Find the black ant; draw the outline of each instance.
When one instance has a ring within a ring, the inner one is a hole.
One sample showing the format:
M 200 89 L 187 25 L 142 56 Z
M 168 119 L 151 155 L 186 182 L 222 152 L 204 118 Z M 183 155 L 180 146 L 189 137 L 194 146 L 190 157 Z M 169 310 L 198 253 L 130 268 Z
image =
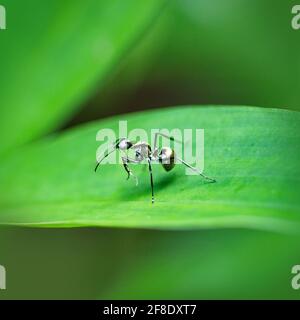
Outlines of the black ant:
M 154 194 L 153 179 L 151 162 L 156 161 L 162 164 L 163 167 L 167 172 L 173 169 L 176 163 L 176 160 L 183 164 L 192 170 L 196 172 L 205 179 L 212 182 L 216 182 L 216 180 L 208 177 L 201 173 L 197 168 L 193 167 L 187 163 L 182 159 L 178 158 L 175 154 L 174 150 L 168 147 L 164 147 L 160 149 L 157 146 L 157 136 L 160 135 L 172 141 L 180 142 L 169 136 L 162 133 L 156 133 L 154 140 L 154 147 L 153 152 L 149 143 L 140 141 L 136 143 L 133 143 L 129 140 L 125 138 L 121 138 L 116 140 L 111 151 L 107 151 L 103 156 L 97 163 L 95 170 L 96 171 L 102 161 L 111 153 L 116 150 L 125 151 L 130 149 L 135 151 L 135 157 L 133 158 L 128 157 L 126 153 L 122 158 L 121 156 L 124 168 L 128 175 L 127 178 L 128 180 L 132 175 L 136 180 L 136 185 L 138 185 L 138 179 L 132 172 L 128 165 L 129 163 L 135 164 L 139 164 L 146 160 L 147 160 L 150 177 L 151 188 L 152 196 L 152 203 L 154 203 Z

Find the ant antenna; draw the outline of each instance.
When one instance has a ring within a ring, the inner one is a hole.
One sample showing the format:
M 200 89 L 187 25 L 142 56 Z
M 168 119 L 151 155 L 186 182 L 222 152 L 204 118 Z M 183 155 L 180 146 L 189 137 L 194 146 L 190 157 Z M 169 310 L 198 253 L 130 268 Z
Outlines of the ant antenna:
M 101 162 L 109 155 L 116 150 L 116 147 L 118 142 L 113 145 L 113 149 L 110 151 L 106 151 L 101 159 L 98 161 L 97 162 L 96 166 L 94 170 L 96 172 Z

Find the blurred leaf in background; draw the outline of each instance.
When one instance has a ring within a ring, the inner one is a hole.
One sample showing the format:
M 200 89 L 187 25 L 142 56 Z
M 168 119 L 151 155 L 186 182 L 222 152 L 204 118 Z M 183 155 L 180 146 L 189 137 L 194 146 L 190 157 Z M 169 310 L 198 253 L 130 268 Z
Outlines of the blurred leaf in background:
M 32 140 L 61 126 L 79 107 L 95 87 L 103 81 L 106 74 L 117 64 L 137 38 L 141 36 L 157 14 L 162 4 L 162 0 L 153 0 L 145 2 L 134 0 L 123 1 L 119 0 L 86 0 L 46 1 L 30 0 L 26 1 L 6 0 L 1 3 L 6 6 L 7 16 L 7 30 L 0 33 L 0 128 L 1 140 L 0 151 L 4 151 Z M 98 105 L 97 108 L 108 108 L 103 105 Z
M 244 230 L 223 230 L 194 231 L 186 232 L 144 233 L 136 243 L 134 250 L 135 255 L 131 253 L 129 266 L 122 268 L 117 280 L 99 296 L 99 298 L 122 299 L 257 299 L 300 299 L 299 292 L 291 288 L 291 269 L 293 265 L 297 264 L 300 258 L 299 245 L 299 237 L 288 236 L 263 232 Z
M 291 289 L 291 270 L 292 266 L 300 262 L 299 237 L 262 232 L 236 229 L 191 231 L 160 231 L 120 229 L 50 229 L 10 228 L 0 231 L 0 240 L 1 264 L 6 265 L 8 280 L 7 290 L 1 292 L 0 299 L 80 299 L 123 299 L 173 299 L 263 299 L 299 299 L 299 291 Z
M 120 270 L 130 258 L 130 252 L 136 238 L 135 232 L 117 230 L 113 232 L 108 229 L 40 229 L 18 228 L 0 228 L 0 264 L 5 266 L 7 273 L 7 290 L 0 291 L 0 299 L 42 299 L 46 298 L 59 299 L 75 299 L 86 298 L 95 299 L 105 289 L 110 288 L 113 279 L 117 277 Z
M 132 52 L 122 67 L 97 95 L 93 96 L 78 115 L 71 121 L 71 125 L 99 117 L 123 112 L 170 105 L 209 104 L 250 105 L 284 108 L 300 110 L 300 33 L 292 29 L 291 24 L 292 15 L 291 10 L 296 1 L 252 0 L 175 0 L 170 2 L 156 23 Z M 108 110 L 100 110 L 95 107 L 101 102 L 112 107 Z

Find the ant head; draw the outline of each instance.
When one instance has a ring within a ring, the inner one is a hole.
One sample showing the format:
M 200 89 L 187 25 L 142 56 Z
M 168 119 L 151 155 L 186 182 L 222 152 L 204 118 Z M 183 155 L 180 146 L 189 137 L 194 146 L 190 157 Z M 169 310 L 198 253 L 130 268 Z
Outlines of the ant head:
M 121 138 L 117 139 L 115 144 L 116 148 L 116 149 L 125 150 L 126 150 L 130 149 L 133 145 L 133 143 L 127 139 L 125 138 Z

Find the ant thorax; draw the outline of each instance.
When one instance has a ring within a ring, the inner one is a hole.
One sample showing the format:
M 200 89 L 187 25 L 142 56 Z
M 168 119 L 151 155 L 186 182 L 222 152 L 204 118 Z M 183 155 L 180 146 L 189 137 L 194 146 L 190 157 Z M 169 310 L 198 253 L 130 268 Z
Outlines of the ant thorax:
M 141 141 L 133 145 L 131 148 L 132 149 L 135 151 L 135 157 L 137 161 L 141 161 L 150 157 L 151 157 L 151 146 L 146 142 Z

